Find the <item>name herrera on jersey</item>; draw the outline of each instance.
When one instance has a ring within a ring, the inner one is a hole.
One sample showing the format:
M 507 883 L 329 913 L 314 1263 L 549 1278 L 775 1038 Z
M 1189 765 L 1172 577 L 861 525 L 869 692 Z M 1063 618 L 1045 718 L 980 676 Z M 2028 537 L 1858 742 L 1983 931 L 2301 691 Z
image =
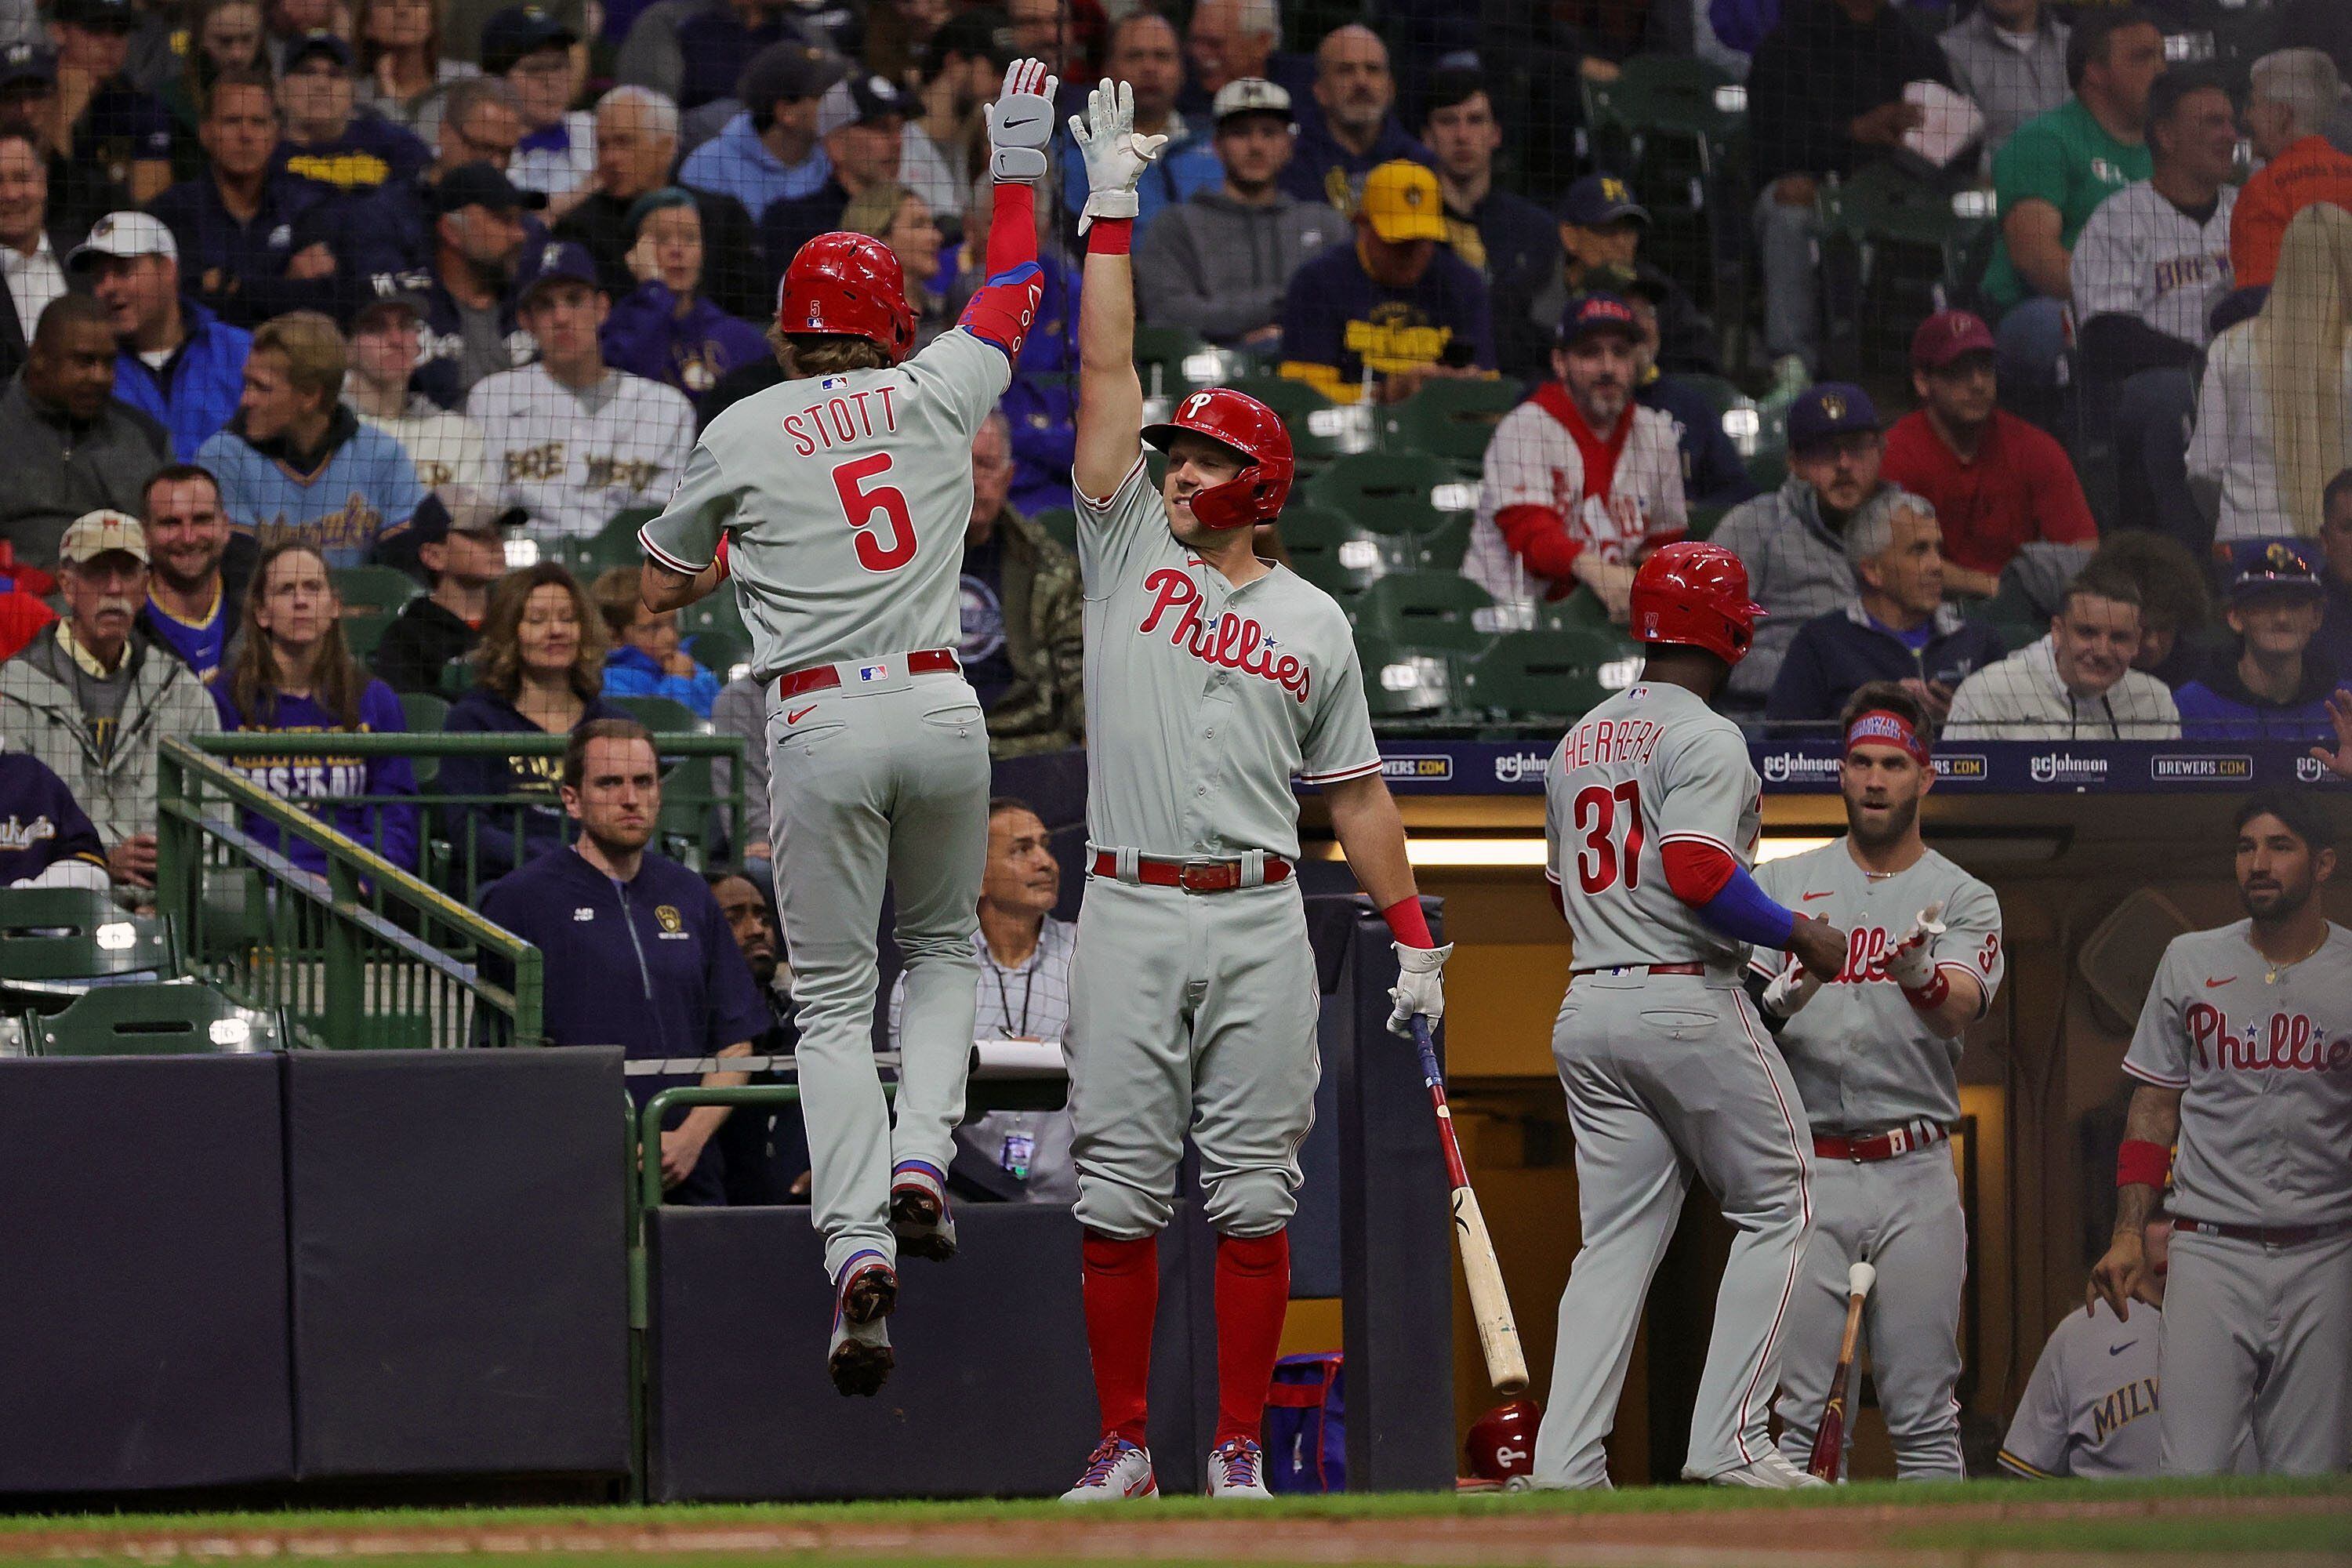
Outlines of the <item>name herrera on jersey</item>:
M 1170 631 L 1171 643 L 1207 663 L 1265 679 L 1285 689 L 1302 704 L 1307 700 L 1312 678 L 1307 666 L 1292 654 L 1273 655 L 1274 641 L 1256 620 L 1225 613 L 1219 617 L 1213 631 L 1201 616 L 1202 593 L 1197 584 L 1182 570 L 1162 567 L 1146 575 L 1144 585 L 1155 597 L 1139 630 L 1143 635 L 1152 635 L 1168 611 L 1180 610 Z
M 835 396 L 782 418 L 782 431 L 793 440 L 796 452 L 803 457 L 877 435 L 877 431 L 872 403 L 879 401 L 880 433 L 896 433 L 893 385 L 886 384 L 877 388 L 861 390 Z
M 1591 765 L 1649 763 L 1664 730 L 1658 722 L 1647 720 L 1604 720 L 1576 727 L 1566 739 L 1562 769 L 1570 771 Z

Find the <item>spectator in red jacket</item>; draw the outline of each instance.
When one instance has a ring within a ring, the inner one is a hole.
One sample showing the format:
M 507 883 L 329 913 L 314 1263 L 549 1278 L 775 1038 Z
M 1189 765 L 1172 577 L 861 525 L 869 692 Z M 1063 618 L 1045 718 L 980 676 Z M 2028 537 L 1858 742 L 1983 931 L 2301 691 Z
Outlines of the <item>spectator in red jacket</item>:
M 1885 479 L 1931 501 L 1942 523 L 1947 592 L 1990 597 L 2008 560 L 2030 541 L 2095 544 L 2098 533 L 2082 487 L 2063 449 L 2043 431 L 1996 406 L 1996 341 L 1984 321 L 1965 311 L 1948 310 L 1931 316 L 1916 331 L 1910 352 L 1913 384 L 1924 405 L 1897 422 L 1887 433 L 1883 469 Z
M 58 617 L 45 599 L 58 590 L 55 578 L 42 570 L 16 562 L 11 542 L 0 539 L 0 661 L 13 657 Z

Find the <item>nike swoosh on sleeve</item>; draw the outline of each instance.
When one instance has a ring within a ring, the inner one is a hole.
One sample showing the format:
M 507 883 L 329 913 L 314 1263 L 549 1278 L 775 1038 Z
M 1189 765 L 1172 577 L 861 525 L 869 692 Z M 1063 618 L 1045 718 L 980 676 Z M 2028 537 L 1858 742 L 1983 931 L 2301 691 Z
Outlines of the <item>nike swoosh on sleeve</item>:
M 1828 891 L 1821 892 L 1807 892 L 1802 895 L 1801 901 L 1812 901 L 1819 899 L 1832 896 L 1832 892 Z
M 2216 988 L 2234 983 L 2238 976 L 2230 976 L 2221 978 L 2207 978 L 2204 982 L 2205 988 Z

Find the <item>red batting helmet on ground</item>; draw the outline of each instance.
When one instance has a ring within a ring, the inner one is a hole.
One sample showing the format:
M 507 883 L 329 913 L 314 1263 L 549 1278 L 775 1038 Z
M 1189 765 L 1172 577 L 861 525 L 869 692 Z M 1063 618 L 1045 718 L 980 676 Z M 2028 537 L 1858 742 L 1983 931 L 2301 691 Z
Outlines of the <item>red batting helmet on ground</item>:
M 902 268 L 896 255 L 878 239 L 854 233 L 832 231 L 804 242 L 785 270 L 778 289 L 777 327 L 782 333 L 845 335 L 863 339 L 882 348 L 895 365 L 914 348 L 917 317 L 907 300 Z
M 1748 573 L 1736 553 L 1713 544 L 1686 541 L 1667 544 L 1650 556 L 1638 569 L 1630 591 L 1631 626 L 1636 639 L 1648 644 L 1694 647 L 1711 652 L 1736 666 L 1751 647 L 1754 625 L 1766 612 L 1749 598 Z
M 1271 521 L 1283 507 L 1295 476 L 1296 465 L 1290 436 L 1273 409 L 1249 395 L 1229 388 L 1213 388 L 1190 394 L 1177 404 L 1168 421 L 1144 427 L 1141 437 L 1164 452 L 1176 433 L 1185 430 L 1211 438 L 1238 452 L 1246 464 L 1234 479 L 1196 491 L 1190 499 L 1191 512 L 1203 526 L 1223 531 Z
M 1533 1450 L 1541 1415 L 1540 1406 L 1531 1400 L 1520 1399 L 1496 1406 L 1481 1416 L 1469 1430 L 1464 1445 L 1471 1477 L 1500 1483 L 1531 1476 Z

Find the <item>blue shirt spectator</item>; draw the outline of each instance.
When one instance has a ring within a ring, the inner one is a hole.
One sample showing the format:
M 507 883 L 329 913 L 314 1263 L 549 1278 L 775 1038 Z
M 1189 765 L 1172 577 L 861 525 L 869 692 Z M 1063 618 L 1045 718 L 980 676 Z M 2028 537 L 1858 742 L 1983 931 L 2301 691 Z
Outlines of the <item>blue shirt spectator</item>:
M 833 166 L 816 129 L 819 100 L 843 78 L 847 67 L 839 58 L 803 42 L 788 39 L 770 46 L 751 59 L 739 85 L 745 110 L 729 121 L 715 138 L 692 151 L 678 171 L 679 183 L 694 189 L 735 197 L 756 224 L 774 202 L 811 196 L 833 176 Z
M 177 243 L 163 222 L 147 214 L 121 212 L 103 216 L 68 259 L 69 273 L 91 276 L 91 293 L 107 308 L 118 342 L 115 395 L 153 418 L 169 431 L 173 458 L 189 462 L 205 441 L 225 426 L 237 408 L 251 334 L 218 320 L 213 311 L 182 294 Z
M 1129 85 L 1133 93 L 1136 132 L 1168 137 L 1153 167 L 1150 165 L 1137 188 L 1139 205 L 1134 233 L 1139 240 L 1161 208 L 1182 201 L 1195 190 L 1213 188 L 1223 183 L 1223 169 L 1175 106 L 1183 82 L 1183 54 L 1174 25 L 1155 12 L 1143 9 L 1129 15 L 1112 27 L 1105 56 L 1104 75 Z M 1083 157 L 1066 129 L 1060 135 L 1055 158 L 1061 175 L 1064 205 L 1072 216 L 1081 212 L 1087 195 Z
M 611 700 L 646 696 L 676 701 L 692 710 L 698 719 L 709 720 L 725 677 L 703 666 L 681 646 L 677 612 L 653 612 L 641 602 L 638 567 L 613 567 L 599 574 L 591 590 L 611 645 L 604 667 L 604 695 Z

